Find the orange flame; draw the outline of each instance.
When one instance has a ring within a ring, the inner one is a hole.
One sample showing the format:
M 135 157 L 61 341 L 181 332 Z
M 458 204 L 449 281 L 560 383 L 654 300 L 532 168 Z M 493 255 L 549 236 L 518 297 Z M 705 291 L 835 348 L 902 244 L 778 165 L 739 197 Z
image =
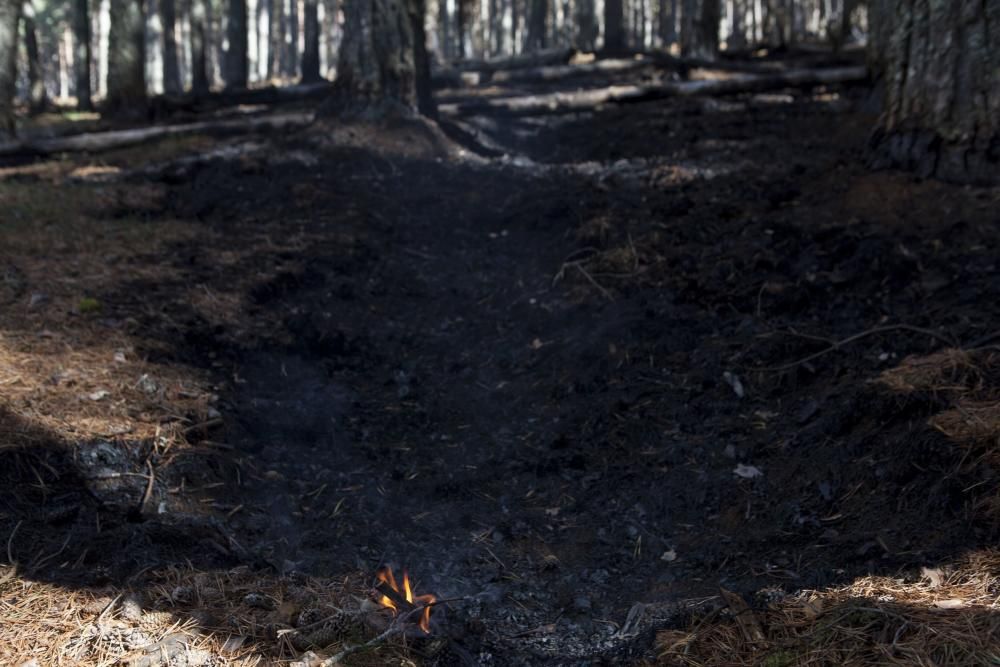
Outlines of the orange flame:
M 436 601 L 435 596 L 428 594 L 414 596 L 406 570 L 403 571 L 402 590 L 397 584 L 391 568 L 386 565 L 376 573 L 376 577 L 379 582 L 385 584 L 411 605 L 415 607 L 423 607 L 418 624 L 422 631 L 426 634 L 430 634 L 430 624 L 431 604 Z M 394 614 L 399 612 L 397 604 L 389 596 L 382 594 L 377 601 L 385 607 L 392 610 Z

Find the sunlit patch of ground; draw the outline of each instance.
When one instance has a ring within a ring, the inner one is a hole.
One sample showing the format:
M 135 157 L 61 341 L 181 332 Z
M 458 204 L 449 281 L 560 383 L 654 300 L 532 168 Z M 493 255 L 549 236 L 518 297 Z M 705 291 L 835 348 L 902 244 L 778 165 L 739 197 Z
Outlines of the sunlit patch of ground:
M 314 578 L 266 576 L 243 567 L 229 572 L 201 572 L 188 568 L 173 568 L 146 573 L 128 586 L 71 591 L 54 585 L 23 579 L 9 566 L 0 569 L 0 660 L 3 665 L 20 665 L 35 659 L 39 665 L 125 665 L 151 667 L 155 665 L 252 667 L 256 665 L 287 664 L 296 658 L 306 661 L 292 664 L 310 665 L 309 651 L 317 663 L 350 645 L 359 644 L 373 637 L 372 625 L 389 619 L 387 613 L 368 603 L 363 583 L 355 580 L 328 581 Z M 406 657 L 406 642 L 397 638 L 351 656 L 345 665 L 413 665 Z
M 919 578 L 862 577 L 842 587 L 759 600 L 750 605 L 736 601 L 712 613 L 693 619 L 687 628 L 659 632 L 660 665 L 764 665 L 768 667 L 864 665 L 983 665 L 1000 663 L 1000 552 L 984 551 L 971 554 L 953 565 L 924 569 Z

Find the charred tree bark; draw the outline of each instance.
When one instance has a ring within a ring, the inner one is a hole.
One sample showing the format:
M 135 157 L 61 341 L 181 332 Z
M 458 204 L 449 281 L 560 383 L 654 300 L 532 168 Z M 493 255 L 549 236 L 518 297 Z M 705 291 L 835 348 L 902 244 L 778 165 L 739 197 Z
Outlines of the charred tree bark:
M 180 76 L 176 38 L 176 9 L 175 0 L 160 0 L 160 15 L 163 33 L 163 49 L 162 72 L 164 92 L 168 94 L 175 94 L 181 92 L 182 88 Z
M 228 89 L 241 89 L 247 87 L 249 71 L 248 46 L 248 13 L 247 0 L 229 0 L 226 27 L 226 36 L 227 46 L 224 59 L 225 83 Z
M 576 13 L 577 28 L 575 42 L 576 49 L 586 52 L 590 52 L 595 49 L 597 38 L 599 31 L 594 0 L 578 0 L 575 5 Z
M 545 48 L 546 44 L 546 22 L 548 11 L 548 4 L 547 0 L 529 0 L 529 15 L 527 29 L 527 36 L 525 42 L 525 51 L 539 51 Z
M 659 36 L 664 45 L 671 45 L 676 41 L 677 37 L 676 30 L 677 0 L 659 0 L 658 27 Z
M 90 111 L 93 107 L 91 92 L 91 71 L 92 63 L 90 17 L 88 0 L 74 0 L 72 21 L 74 44 L 73 60 L 75 91 L 77 99 L 77 108 L 83 111 Z
M 27 60 L 29 91 L 29 113 L 36 114 L 41 112 L 46 108 L 47 98 L 44 80 L 44 76 L 41 64 L 34 8 L 31 2 L 25 2 L 23 21 L 25 44 L 25 49 Z
M 885 87 L 884 110 L 871 141 L 875 166 L 896 166 L 955 182 L 979 184 L 1000 184 L 1000 0 L 880 0 L 885 13 L 876 19 L 884 22 L 878 33 L 889 40 L 879 48 L 882 60 L 874 65 L 881 68 Z
M 681 52 L 684 57 L 712 60 L 717 56 L 719 43 L 718 37 L 720 18 L 720 0 L 702 0 L 699 7 L 698 0 L 684 0 L 682 17 L 681 46 Z
M 320 44 L 319 33 L 318 0 L 304 0 L 304 46 L 301 61 L 301 82 L 306 83 L 313 83 L 321 80 L 320 67 Z
M 22 6 L 22 0 L 0 0 L 0 140 L 15 136 L 14 100 L 16 92 L 18 28 Z
M 208 17 L 206 4 L 207 0 L 192 0 L 191 11 L 191 41 L 192 93 L 196 96 L 205 96 L 210 90 L 208 71 L 207 46 L 208 40 Z
M 605 30 L 603 50 L 611 54 L 622 53 L 626 48 L 626 43 L 624 29 L 624 0 L 605 0 L 604 7 Z
M 420 113 L 431 118 L 437 118 L 437 111 L 433 96 L 433 86 L 431 78 L 430 58 L 426 46 L 426 33 L 424 20 L 426 15 L 426 9 L 425 0 L 408 0 L 406 4 L 410 15 L 411 27 L 413 33 L 414 47 L 415 80 L 417 99 L 417 108 Z
M 321 110 L 321 115 L 328 116 L 371 118 L 414 115 L 418 109 L 416 50 L 411 14 L 405 0 L 348 0 L 345 4 L 345 26 L 338 59 L 338 70 L 333 92 Z
M 110 0 L 110 21 L 109 38 L 106 110 L 113 113 L 142 114 L 146 109 L 145 62 L 145 27 L 144 10 L 142 0 Z

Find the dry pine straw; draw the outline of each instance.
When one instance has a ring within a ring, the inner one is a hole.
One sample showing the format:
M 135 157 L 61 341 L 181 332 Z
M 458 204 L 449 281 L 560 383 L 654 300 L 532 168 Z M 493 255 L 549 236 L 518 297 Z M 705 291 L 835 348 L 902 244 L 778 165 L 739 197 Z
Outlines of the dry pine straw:
M 951 569 L 924 570 L 919 580 L 913 581 L 883 577 L 863 577 L 844 587 L 820 591 L 805 591 L 758 609 L 743 612 L 754 616 L 763 632 L 763 639 L 750 636 L 730 609 L 693 621 L 687 629 L 661 631 L 657 637 L 661 665 L 763 665 L 767 667 L 865 665 L 916 665 L 927 666 L 1000 664 L 1000 551 L 973 553 Z
M 365 589 L 361 580 L 334 581 L 300 577 L 293 579 L 268 575 L 240 568 L 227 572 L 200 572 L 187 568 L 172 568 L 148 573 L 142 583 L 126 588 L 71 590 L 14 576 L 10 568 L 0 571 L 0 665 L 19 665 L 33 658 L 42 666 L 66 665 L 85 666 L 159 664 L 156 659 L 148 663 L 149 649 L 173 637 L 182 637 L 185 653 L 164 664 L 247 667 L 287 664 L 301 656 L 283 636 L 293 627 L 336 616 L 342 609 L 357 609 Z M 347 665 L 412 664 L 401 641 L 395 640 L 374 651 L 353 656 Z M 320 656 L 333 654 L 342 647 L 341 643 L 314 650 Z

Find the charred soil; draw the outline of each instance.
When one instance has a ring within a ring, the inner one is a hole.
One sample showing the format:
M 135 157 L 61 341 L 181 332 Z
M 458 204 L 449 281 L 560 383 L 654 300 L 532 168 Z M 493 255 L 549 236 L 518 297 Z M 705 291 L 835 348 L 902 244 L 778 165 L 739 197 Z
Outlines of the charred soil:
M 842 584 L 866 573 L 914 577 L 921 567 L 952 560 L 995 539 L 998 478 L 983 437 L 967 438 L 933 420 L 971 396 L 980 407 L 996 400 L 1000 316 L 996 190 L 958 188 L 865 168 L 865 91 L 848 89 L 636 104 L 580 116 L 482 121 L 479 129 L 517 154 L 516 158 L 423 160 L 373 149 L 319 147 L 307 133 L 265 137 L 253 148 L 171 169 L 133 172 L 122 189 L 141 185 L 157 193 L 140 223 L 154 236 L 165 219 L 184 221 L 186 231 L 119 266 L 97 291 L 103 325 L 128 341 L 150 369 L 188 368 L 211 397 L 211 411 L 180 415 L 189 446 L 180 453 L 160 451 L 154 436 L 85 446 L 102 470 L 157 468 L 155 484 L 139 476 L 118 505 L 80 479 L 80 444 L 48 431 L 23 446 L 53 476 L 41 501 L 33 487 L 37 465 L 4 468 L 4 483 L 26 490 L 2 509 L 5 534 L 22 522 L 14 547 L 50 554 L 72 533 L 61 557 L 37 564 L 33 577 L 91 587 L 185 559 L 205 570 L 243 565 L 280 574 L 336 578 L 392 563 L 410 568 L 418 591 L 459 600 L 433 613 L 434 632 L 452 641 L 427 661 L 500 665 L 626 663 L 653 658 L 653 632 L 685 624 L 693 612 L 718 604 L 718 588 L 772 596 Z M 916 359 L 953 349 L 936 383 L 906 376 Z M 20 309 L 37 289 L 29 281 L 7 301 Z M 31 276 L 31 256 L 14 256 L 5 263 Z M 78 177 L 65 188 L 108 188 Z M 132 464 L 111 460 L 130 446 Z M 10 433 L 42 428 L 19 422 Z

